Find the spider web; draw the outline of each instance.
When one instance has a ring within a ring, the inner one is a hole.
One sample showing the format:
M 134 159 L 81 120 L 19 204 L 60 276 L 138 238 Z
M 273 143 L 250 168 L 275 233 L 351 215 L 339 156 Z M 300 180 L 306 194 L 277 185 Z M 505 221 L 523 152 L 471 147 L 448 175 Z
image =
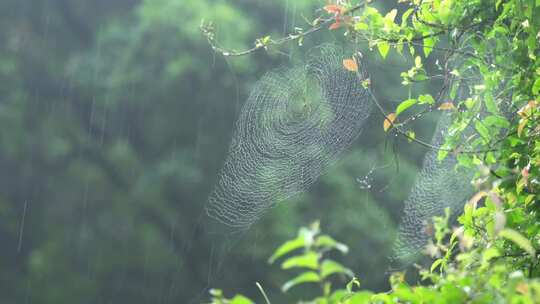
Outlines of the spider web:
M 229 226 L 245 228 L 257 221 L 266 211 L 277 203 L 306 190 L 339 156 L 357 137 L 370 113 L 372 104 L 370 92 L 360 84 L 361 80 L 356 73 L 348 71 L 343 67 L 344 54 L 341 48 L 330 44 L 326 44 L 309 50 L 305 63 L 269 72 L 257 82 L 242 109 L 234 131 L 228 155 L 214 190 L 210 196 L 206 209 L 209 216 Z
M 467 168 L 456 168 L 457 160 L 454 154 L 449 154 L 442 161 L 438 161 L 438 150 L 432 149 L 425 156 L 422 168 L 405 203 L 404 213 L 398 231 L 396 242 L 394 246 L 394 260 L 407 263 L 416 258 L 432 237 L 433 233 L 433 226 L 432 219 L 436 216 L 443 216 L 446 208 L 450 208 L 450 214 L 454 217 L 461 212 L 465 203 L 474 193 L 474 187 L 470 184 L 475 171 Z M 440 146 L 444 143 L 444 138 L 452 121 L 450 115 L 446 114 L 440 118 L 431 145 Z

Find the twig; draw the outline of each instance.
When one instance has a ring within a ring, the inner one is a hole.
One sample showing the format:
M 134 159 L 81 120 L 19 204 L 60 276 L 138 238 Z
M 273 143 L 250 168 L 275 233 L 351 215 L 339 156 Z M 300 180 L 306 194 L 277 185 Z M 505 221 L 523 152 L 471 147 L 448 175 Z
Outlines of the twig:
M 248 55 L 262 49 L 266 49 L 270 46 L 276 46 L 301 39 L 322 29 L 331 23 L 336 21 L 337 17 L 322 19 L 320 18 L 314 19 L 319 21 L 306 31 L 296 33 L 292 33 L 276 40 L 271 40 L 267 42 L 257 41 L 255 45 L 251 48 L 239 51 L 223 48 L 216 43 L 214 33 L 214 29 L 212 25 L 201 24 L 200 28 L 203 34 L 207 39 L 209 44 L 214 51 L 226 57 L 235 57 Z M 441 35 L 447 32 L 447 28 L 439 31 L 411 38 L 409 42 L 421 41 L 425 39 Z M 362 2 L 361 3 L 343 12 L 342 15 L 347 15 L 356 11 L 363 7 L 366 3 Z M 399 39 L 385 38 L 376 38 L 390 43 L 398 43 L 403 42 Z
M 411 136 L 405 131 L 401 129 L 399 125 L 395 124 L 388 116 L 382 106 L 377 100 L 373 93 L 368 88 L 368 92 L 370 93 L 373 102 L 376 107 L 381 115 L 389 122 L 392 129 L 400 135 L 403 136 L 409 140 L 417 143 L 425 147 L 433 150 L 449 152 L 460 154 L 478 154 L 497 151 L 498 150 L 493 148 L 482 150 L 460 150 L 444 148 L 437 146 L 433 145 L 429 143 Z M 362 81 L 364 80 L 364 76 L 358 71 L 356 71 L 359 80 Z M 360 63 L 360 56 L 354 54 L 355 60 Z
M 270 46 L 274 46 L 283 44 L 289 42 L 298 40 L 302 38 L 320 30 L 325 26 L 330 24 L 332 22 L 336 21 L 335 16 L 330 18 L 324 19 L 304 32 L 296 33 L 292 33 L 284 37 L 280 38 L 276 40 L 272 40 L 267 43 L 257 43 L 254 47 L 244 50 L 240 51 L 236 51 L 228 49 L 221 47 L 216 44 L 213 29 L 212 27 L 208 27 L 203 24 L 201 26 L 201 30 L 206 37 L 210 45 L 214 51 L 228 57 L 234 57 L 247 55 L 255 52 L 261 49 L 265 49 Z M 343 15 L 349 14 L 359 9 L 364 6 L 363 2 L 343 12 Z
M 256 285 L 260 291 L 264 298 L 267 304 L 271 304 L 271 303 L 263 288 L 259 282 L 255 282 L 256 284 Z

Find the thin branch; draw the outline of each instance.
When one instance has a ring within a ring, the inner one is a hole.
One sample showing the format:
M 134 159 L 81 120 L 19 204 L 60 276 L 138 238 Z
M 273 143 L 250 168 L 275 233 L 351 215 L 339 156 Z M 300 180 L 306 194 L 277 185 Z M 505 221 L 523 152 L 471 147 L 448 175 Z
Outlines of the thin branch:
M 390 123 L 391 129 L 398 133 L 399 135 L 403 136 L 409 140 L 427 148 L 438 151 L 442 151 L 455 153 L 460 154 L 478 154 L 497 151 L 499 150 L 493 148 L 482 150 L 460 150 L 444 148 L 440 147 L 416 138 L 410 135 L 400 127 L 400 125 L 395 124 L 388 116 L 383 108 L 369 88 L 367 89 L 370 94 L 373 102 L 376 107 L 381 115 Z M 360 71 L 357 71 L 357 76 L 360 81 L 364 81 L 364 77 Z M 356 62 L 360 62 L 361 57 L 357 55 L 354 55 Z
M 209 44 L 214 51 L 226 57 L 236 57 L 248 55 L 262 49 L 266 49 L 271 46 L 278 46 L 290 42 L 299 40 L 316 32 L 326 27 L 332 23 L 337 21 L 338 16 L 324 19 L 320 17 L 315 19 L 315 24 L 310 28 L 303 32 L 291 33 L 284 37 L 266 42 L 258 40 L 254 46 L 248 49 L 237 51 L 219 46 L 215 39 L 213 26 L 210 24 L 201 24 L 200 28 L 204 36 L 206 37 Z M 414 42 L 441 35 L 447 32 L 447 28 L 439 31 L 411 38 L 408 42 Z M 358 10 L 366 4 L 362 1 L 361 3 L 343 12 L 341 15 L 348 15 Z M 382 40 L 389 43 L 402 43 L 401 39 L 387 38 L 383 38 L 381 37 L 374 40 Z
M 324 28 L 332 22 L 336 22 L 336 17 L 333 17 L 325 19 L 321 19 L 318 17 L 314 25 L 306 31 L 298 33 L 291 33 L 284 37 L 264 43 L 258 42 L 251 48 L 240 51 L 236 51 L 220 47 L 215 40 L 213 27 L 202 24 L 201 26 L 201 30 L 206 37 L 210 45 L 214 51 L 228 57 L 234 57 L 247 55 L 255 52 L 261 49 L 266 49 L 270 46 L 276 46 L 301 39 Z M 363 2 L 343 12 L 343 16 L 349 14 L 359 9 L 364 6 Z

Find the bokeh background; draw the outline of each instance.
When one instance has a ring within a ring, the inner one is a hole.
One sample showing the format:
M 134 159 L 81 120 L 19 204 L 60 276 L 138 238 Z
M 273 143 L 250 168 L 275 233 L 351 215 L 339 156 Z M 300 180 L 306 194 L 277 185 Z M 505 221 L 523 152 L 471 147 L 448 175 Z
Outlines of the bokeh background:
M 350 253 L 339 260 L 354 270 L 365 288 L 385 291 L 392 244 L 404 201 L 413 183 L 425 149 L 385 135 L 381 116 L 374 113 L 353 147 L 308 191 L 277 206 L 247 232 L 228 236 L 208 234 L 204 205 L 225 159 L 235 120 L 254 82 L 268 70 L 298 59 L 308 47 L 324 41 L 343 42 L 343 31 L 324 31 L 306 39 L 303 46 L 292 45 L 239 58 L 225 58 L 213 53 L 198 29 L 202 19 L 215 22 L 218 42 L 236 49 L 250 47 L 255 39 L 266 35 L 280 36 L 298 26 L 308 27 L 302 16 L 312 17 L 325 2 L 314 0 L 93 0 L 2 0 L 0 6 L 0 303 L 200 303 L 206 301 L 209 287 L 223 288 L 227 294 L 242 293 L 257 299 L 261 296 L 253 283 L 258 280 L 277 303 L 284 303 L 311 291 L 301 286 L 286 298 L 276 293 L 289 276 L 266 260 L 280 243 L 295 236 L 297 229 L 319 219 L 323 230 L 350 246 Z M 408 97 L 400 88 L 400 76 L 406 62 L 391 53 L 383 64 L 376 51 L 359 44 L 364 53 L 376 95 L 389 110 Z M 425 119 L 415 125 L 417 137 L 430 138 L 435 120 Z M 378 5 L 382 11 L 395 4 L 390 1 Z

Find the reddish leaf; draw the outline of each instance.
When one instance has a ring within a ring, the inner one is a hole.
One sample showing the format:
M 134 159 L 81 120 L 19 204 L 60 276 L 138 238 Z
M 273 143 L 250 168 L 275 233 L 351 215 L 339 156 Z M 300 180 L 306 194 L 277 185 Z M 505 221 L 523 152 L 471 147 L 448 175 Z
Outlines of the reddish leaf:
M 393 124 L 394 120 L 395 122 L 396 117 L 395 113 L 391 113 L 389 114 L 388 114 L 384 121 L 383 126 L 385 132 L 388 131 Z
M 354 58 L 352 59 L 344 59 L 343 62 L 343 66 L 349 71 L 354 72 L 358 71 L 358 66 Z
M 327 5 L 323 8 L 329 13 L 332 13 L 337 15 L 341 15 L 344 11 L 343 7 L 342 7 L 338 5 Z
M 521 174 L 523 178 L 523 180 L 525 185 L 528 185 L 529 174 L 530 166 L 530 162 L 528 165 L 521 170 Z
M 532 114 L 532 110 L 536 108 L 538 105 L 538 103 L 534 100 L 532 100 L 530 101 L 518 111 L 518 114 L 523 118 L 530 118 L 528 117 Z
M 524 295 L 529 293 L 529 288 L 527 283 L 521 282 L 517 284 L 516 289 L 519 293 L 524 294 Z
M 342 23 L 338 20 L 336 20 L 336 22 L 330 25 L 329 28 L 331 30 L 335 30 L 341 27 L 342 25 Z
M 521 137 L 521 135 L 525 126 L 527 125 L 528 121 L 528 119 L 524 118 L 522 118 L 519 123 L 517 130 L 518 137 Z
M 488 194 L 488 193 L 484 191 L 481 191 L 477 193 L 469 200 L 469 205 L 470 205 L 474 208 L 472 209 L 476 209 L 478 203 L 482 198 L 487 196 Z
M 455 107 L 453 103 L 451 102 L 444 102 L 446 103 L 442 103 L 438 108 L 440 110 L 451 110 L 455 109 Z

